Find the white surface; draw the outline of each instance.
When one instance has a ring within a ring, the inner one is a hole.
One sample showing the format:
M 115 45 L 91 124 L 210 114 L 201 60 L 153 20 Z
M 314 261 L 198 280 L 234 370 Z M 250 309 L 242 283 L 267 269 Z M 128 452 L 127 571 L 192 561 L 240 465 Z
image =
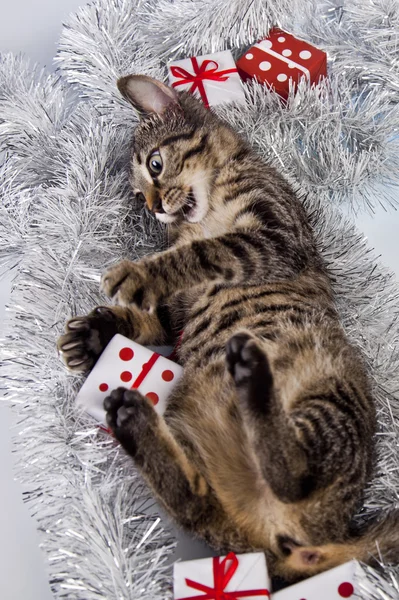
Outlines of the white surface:
M 368 238 L 371 245 L 381 257 L 380 259 L 383 264 L 396 274 L 396 278 L 399 282 L 399 188 L 396 195 L 398 203 L 398 211 L 391 208 L 385 211 L 380 207 L 375 215 L 363 213 L 355 218 L 357 226 Z
M 23 52 L 35 62 L 52 69 L 52 60 L 55 54 L 63 23 L 71 12 L 75 12 L 79 6 L 85 4 L 84 0 L 16 0 L 7 3 L 2 0 L 1 7 L 0 32 L 0 52 L 12 52 L 16 54 Z
M 35 530 L 34 520 L 29 517 L 27 509 L 22 503 L 21 488 L 12 480 L 12 459 L 9 427 L 11 423 L 10 410 L 0 403 L 0 452 L 1 460 L 0 483 L 1 490 L 0 501 L 0 524 L 2 535 L 0 546 L 0 600 L 48 600 L 52 597 L 46 579 L 43 560 L 38 548 L 38 535 Z M 23 52 L 34 60 L 51 68 L 52 60 L 61 29 L 62 21 L 84 1 L 80 0 L 13 0 L 15 2 L 2 4 L 0 27 L 0 51 Z M 399 275 L 399 241 L 397 233 L 399 229 L 399 213 L 392 211 L 388 213 L 379 210 L 374 217 L 362 216 L 358 218 L 359 225 L 369 237 L 371 243 L 382 256 L 382 260 Z M 177 558 L 193 559 L 211 555 L 209 549 L 202 543 L 193 541 L 183 534 L 179 534 L 180 543 L 177 552 Z M 0 322 L 4 313 L 4 308 L 9 292 L 9 286 L 4 281 L 0 283 Z

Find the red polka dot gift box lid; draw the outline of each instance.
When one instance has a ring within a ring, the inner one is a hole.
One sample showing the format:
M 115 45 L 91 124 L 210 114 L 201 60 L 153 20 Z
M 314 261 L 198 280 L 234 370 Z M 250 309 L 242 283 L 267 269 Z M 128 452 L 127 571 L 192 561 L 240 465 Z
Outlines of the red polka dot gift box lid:
M 288 97 L 290 80 L 294 88 L 301 77 L 306 77 L 311 84 L 316 84 L 327 75 L 327 57 L 325 52 L 305 42 L 278 28 L 273 28 L 270 32 L 268 37 L 253 45 L 237 62 L 238 71 L 243 80 L 254 78 L 261 83 L 266 83 L 273 87 L 277 93 L 285 99 Z
M 156 411 L 161 415 L 165 411 L 169 395 L 181 377 L 183 371 L 182 367 L 161 354 L 171 354 L 173 349 L 165 347 L 157 348 L 151 348 L 145 347 L 117 333 L 112 339 L 104 350 L 79 392 L 76 401 L 78 406 L 83 408 L 100 423 L 105 423 L 105 412 L 103 408 L 103 401 L 110 392 L 117 387 L 136 388 L 153 403 Z
M 320 574 L 307 579 L 295 585 L 290 586 L 279 592 L 272 594 L 272 600 L 341 600 L 346 599 L 355 600 L 360 598 L 358 585 L 356 579 L 356 572 L 360 573 L 361 568 L 358 562 L 353 560 Z

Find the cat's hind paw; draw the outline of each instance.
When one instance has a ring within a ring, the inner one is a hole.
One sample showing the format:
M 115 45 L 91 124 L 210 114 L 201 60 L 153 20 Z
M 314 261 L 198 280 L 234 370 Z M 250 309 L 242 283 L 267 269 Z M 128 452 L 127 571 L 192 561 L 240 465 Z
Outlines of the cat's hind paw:
M 249 332 L 243 331 L 232 336 L 227 343 L 226 348 L 226 356 L 227 368 L 234 380 L 240 399 L 253 410 L 260 410 L 265 411 L 270 394 L 273 382 L 268 360 L 266 355 L 260 344 L 260 341 Z
M 149 425 L 155 422 L 156 418 L 156 414 L 150 401 L 137 390 L 120 387 L 111 392 L 111 394 L 104 399 L 104 408 L 106 412 L 106 420 L 108 425 L 118 440 L 123 444 L 130 454 L 136 454 L 138 437 L 144 435 Z
M 227 343 L 226 348 L 226 355 L 227 367 L 237 386 L 244 384 L 253 377 L 255 371 L 259 369 L 265 360 L 265 354 L 259 346 L 256 338 L 247 332 L 243 331 L 232 336 Z

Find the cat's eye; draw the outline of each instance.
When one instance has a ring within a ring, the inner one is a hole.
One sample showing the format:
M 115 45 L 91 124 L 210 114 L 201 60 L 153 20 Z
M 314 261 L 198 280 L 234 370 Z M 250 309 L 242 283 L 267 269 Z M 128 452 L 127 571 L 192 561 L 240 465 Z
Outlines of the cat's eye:
M 163 166 L 163 162 L 159 152 L 158 151 L 154 151 L 150 156 L 148 160 L 148 167 L 152 174 L 158 175 L 162 172 Z

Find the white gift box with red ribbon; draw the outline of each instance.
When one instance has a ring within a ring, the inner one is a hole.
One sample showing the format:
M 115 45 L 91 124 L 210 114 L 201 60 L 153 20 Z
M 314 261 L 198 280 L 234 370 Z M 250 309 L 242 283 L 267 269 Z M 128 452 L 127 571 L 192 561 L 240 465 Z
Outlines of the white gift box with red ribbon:
M 174 564 L 174 600 L 209 600 L 214 599 L 219 600 L 264 600 L 270 598 L 270 583 L 264 553 L 252 553 L 237 555 L 231 552 L 227 556 L 180 562 Z
M 178 91 L 189 91 L 202 100 L 207 108 L 225 103 L 234 102 L 245 104 L 245 97 L 240 77 L 230 50 L 176 61 L 168 65 L 170 85 Z
M 106 396 L 114 389 L 121 386 L 132 389 L 137 389 L 151 400 L 156 411 L 161 415 L 165 411 L 168 397 L 183 373 L 183 368 L 162 355 L 161 348 L 157 351 L 143 346 L 117 333 L 111 340 L 101 355 L 82 387 L 76 399 L 78 406 L 82 407 L 100 423 L 105 423 L 105 412 L 103 408 L 103 402 Z

